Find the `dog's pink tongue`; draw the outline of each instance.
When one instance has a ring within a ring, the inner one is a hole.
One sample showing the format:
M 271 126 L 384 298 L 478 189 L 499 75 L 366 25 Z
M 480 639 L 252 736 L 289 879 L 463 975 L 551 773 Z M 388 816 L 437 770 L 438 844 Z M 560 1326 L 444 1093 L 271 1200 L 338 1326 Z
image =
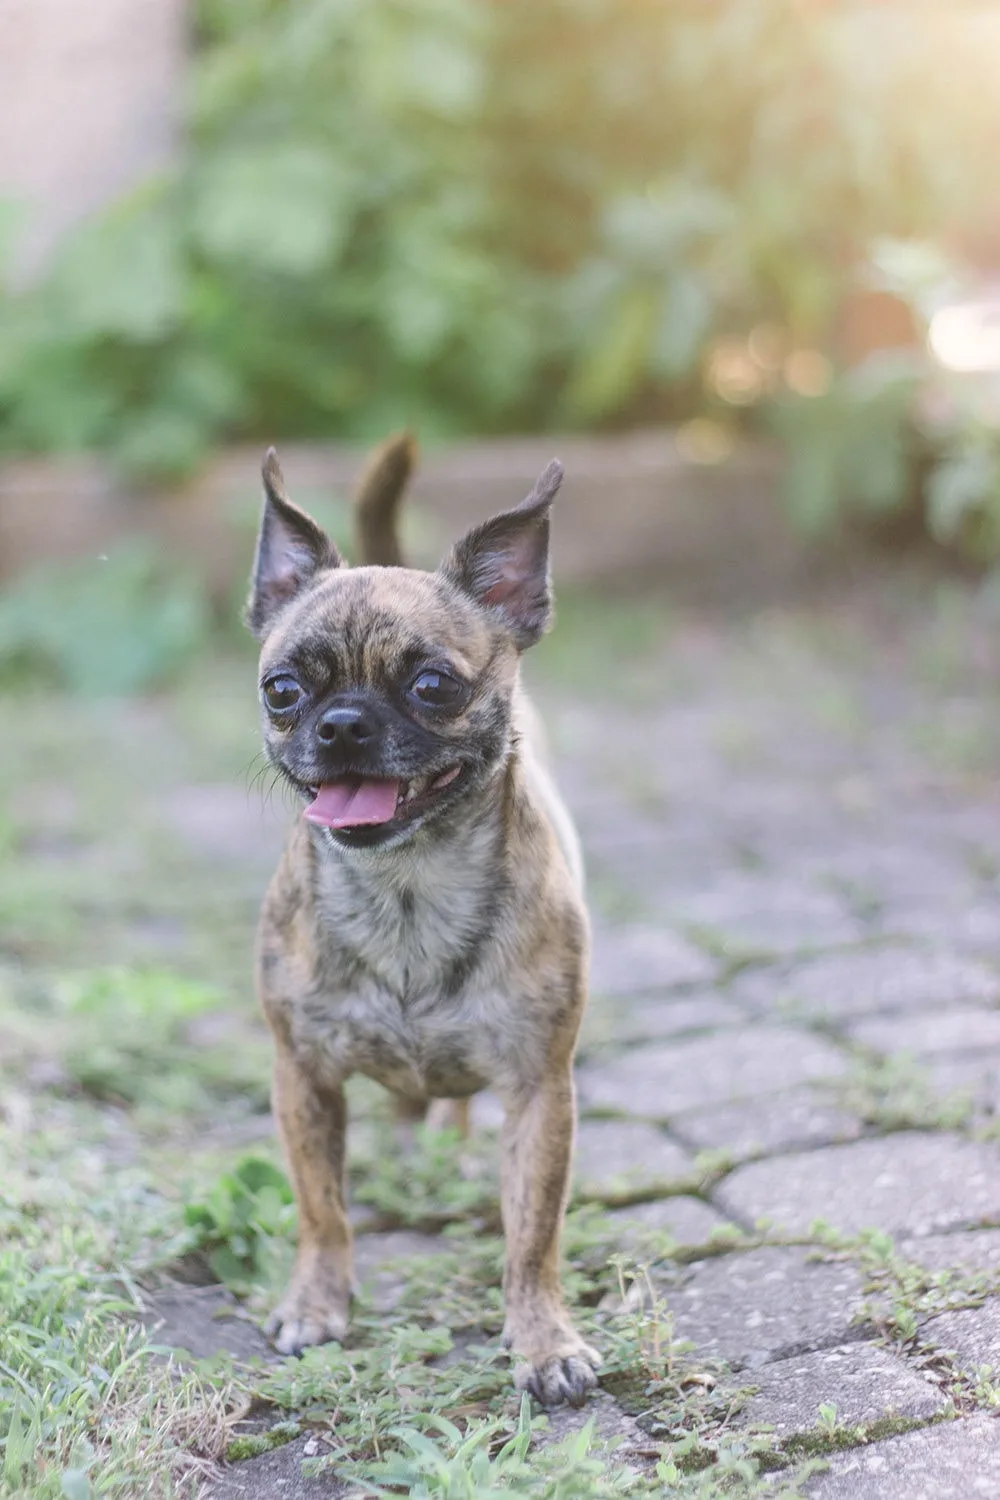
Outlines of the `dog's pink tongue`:
M 322 784 L 314 801 L 305 811 L 304 818 L 316 824 L 333 828 L 347 828 L 362 825 L 377 825 L 390 821 L 395 813 L 400 784 L 398 779 L 355 778 Z

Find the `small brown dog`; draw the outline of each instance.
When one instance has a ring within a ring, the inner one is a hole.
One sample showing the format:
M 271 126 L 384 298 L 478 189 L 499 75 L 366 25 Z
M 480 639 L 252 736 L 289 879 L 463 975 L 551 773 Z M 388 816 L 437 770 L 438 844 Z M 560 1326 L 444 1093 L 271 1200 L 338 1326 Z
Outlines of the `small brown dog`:
M 559 1280 L 559 1238 L 567 1200 L 575 1123 L 573 1058 L 587 987 L 588 932 L 578 848 L 572 825 L 532 741 L 532 717 L 519 682 L 519 658 L 550 623 L 549 508 L 562 479 L 561 466 L 551 462 L 523 504 L 470 530 L 434 574 L 401 567 L 394 519 L 414 455 L 406 437 L 394 439 L 377 454 L 359 491 L 357 516 L 364 566 L 348 568 L 320 526 L 287 499 L 274 450 L 264 461 L 265 503 L 246 620 L 262 644 L 259 675 L 266 754 L 306 804 L 265 898 L 258 935 L 258 990 L 276 1045 L 274 1104 L 291 1170 L 300 1221 L 298 1254 L 290 1286 L 267 1328 L 283 1353 L 345 1335 L 353 1278 L 351 1233 L 345 1207 L 345 1079 L 356 1070 L 378 1081 L 412 1107 L 449 1099 L 461 1121 L 471 1094 L 490 1086 L 504 1103 L 501 1194 L 506 1243 L 504 1340 L 523 1359 L 515 1378 L 546 1404 L 583 1401 L 599 1359 L 571 1326 Z

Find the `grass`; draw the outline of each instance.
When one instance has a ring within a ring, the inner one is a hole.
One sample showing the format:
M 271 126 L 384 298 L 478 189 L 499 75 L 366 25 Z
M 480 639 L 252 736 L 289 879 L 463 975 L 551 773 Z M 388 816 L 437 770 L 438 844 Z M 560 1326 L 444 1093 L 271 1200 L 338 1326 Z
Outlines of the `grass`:
M 152 1256 L 169 1247 L 175 1226 L 170 1207 L 141 1173 L 107 1171 L 95 1122 L 77 1110 L 48 1112 L 40 1109 L 30 1135 L 6 1127 L 0 1135 L 0 1152 L 8 1165 L 0 1208 L 0 1305 L 5 1310 L 0 1362 L 0 1494 L 45 1500 L 67 1494 L 195 1494 L 200 1473 L 223 1452 L 243 1401 L 229 1380 L 212 1381 L 156 1357 L 138 1321 L 137 1279 Z

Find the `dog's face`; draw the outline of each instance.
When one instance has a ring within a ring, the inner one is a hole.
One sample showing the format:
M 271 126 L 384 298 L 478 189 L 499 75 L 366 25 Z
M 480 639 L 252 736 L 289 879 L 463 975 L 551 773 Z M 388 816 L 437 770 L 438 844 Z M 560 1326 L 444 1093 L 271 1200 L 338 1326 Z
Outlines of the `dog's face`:
M 380 567 L 348 568 L 325 533 L 286 498 L 273 449 L 263 466 L 266 497 L 247 618 L 262 643 L 259 677 L 265 744 L 270 759 L 306 802 L 305 816 L 346 848 L 392 847 L 411 838 L 422 828 L 443 827 L 457 804 L 477 796 L 507 753 L 519 653 L 542 635 L 552 614 L 548 564 L 548 511 L 563 475 L 557 463 L 549 466 L 524 504 L 469 531 L 435 573 Z

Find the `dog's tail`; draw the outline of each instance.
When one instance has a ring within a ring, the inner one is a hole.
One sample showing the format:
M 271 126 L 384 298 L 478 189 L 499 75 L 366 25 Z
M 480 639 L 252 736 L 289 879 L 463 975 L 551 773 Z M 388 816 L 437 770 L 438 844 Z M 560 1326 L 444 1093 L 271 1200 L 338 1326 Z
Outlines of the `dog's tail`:
M 417 441 L 409 431 L 403 431 L 387 439 L 370 457 L 357 488 L 354 504 L 354 522 L 357 559 L 359 563 L 402 567 L 403 561 L 398 532 L 398 515 L 401 498 L 415 466 L 417 455 Z

